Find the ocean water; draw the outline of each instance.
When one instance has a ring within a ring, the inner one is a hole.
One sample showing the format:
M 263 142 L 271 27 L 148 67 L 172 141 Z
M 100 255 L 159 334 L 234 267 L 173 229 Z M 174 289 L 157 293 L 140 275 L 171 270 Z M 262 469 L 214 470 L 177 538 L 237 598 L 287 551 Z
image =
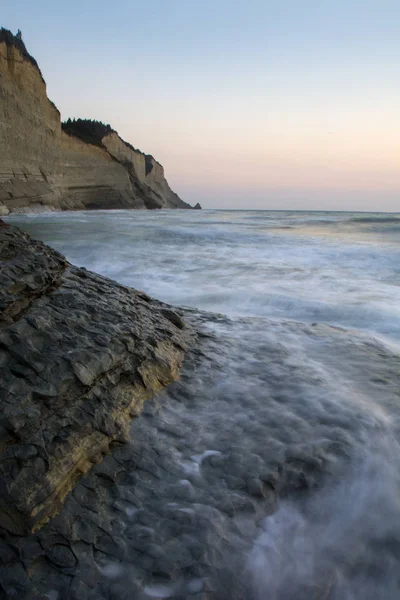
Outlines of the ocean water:
M 142 290 L 168 303 L 193 307 L 234 316 L 255 316 L 311 322 L 315 321 L 363 330 L 400 341 L 400 215 L 362 213 L 237 211 L 120 211 L 53 213 L 10 217 L 9 222 L 20 224 L 29 232 L 58 249 L 74 264 L 93 270 L 125 284 Z
M 151 452 L 169 455 L 165 478 L 154 482 L 137 516 L 137 507 L 127 507 L 122 527 L 128 533 L 138 520 L 154 523 L 156 496 L 164 509 L 185 514 L 188 521 L 168 539 L 161 523 L 152 525 L 153 537 L 189 550 L 188 539 L 203 540 L 204 552 L 214 551 L 212 560 L 197 558 L 197 565 L 178 567 L 173 577 L 160 580 L 160 567 L 133 575 L 132 565 L 101 564 L 105 579 L 124 581 L 125 587 L 137 585 L 142 598 L 200 598 L 254 600 L 393 600 L 400 596 L 400 214 L 211 210 L 203 211 L 111 211 L 14 215 L 7 219 L 62 252 L 72 263 L 98 272 L 172 304 L 211 313 L 186 312 L 199 331 L 203 352 L 183 370 L 182 381 L 162 393 L 155 407 L 134 422 L 132 436 L 145 455 L 151 438 Z

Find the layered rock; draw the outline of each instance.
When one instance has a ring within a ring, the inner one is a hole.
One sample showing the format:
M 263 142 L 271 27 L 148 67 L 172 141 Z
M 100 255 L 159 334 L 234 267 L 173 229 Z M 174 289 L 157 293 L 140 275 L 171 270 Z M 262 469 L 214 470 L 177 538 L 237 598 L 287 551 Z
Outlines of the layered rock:
M 172 191 L 164 175 L 164 170 L 161 164 L 156 161 L 152 156 L 144 154 L 132 148 L 121 139 L 116 132 L 114 132 L 102 138 L 102 143 L 112 157 L 125 167 L 130 176 L 131 182 L 137 197 L 141 199 L 146 208 L 152 209 L 157 208 L 191 208 L 188 204 L 184 203 L 175 192 Z
M 71 266 L 63 256 L 41 243 L 31 240 L 28 235 L 0 221 L 0 527 L 14 534 L 22 534 L 40 527 L 59 511 L 67 495 L 81 476 L 108 453 L 111 442 L 126 440 L 131 419 L 139 413 L 145 399 L 177 378 L 190 335 L 180 318 L 167 307 L 143 294 L 88 271 Z
M 171 190 L 165 178 L 162 166 L 152 157 L 133 149 L 115 133 L 106 136 L 99 146 L 87 143 L 62 131 L 59 111 L 47 96 L 45 82 L 35 60 L 28 54 L 22 41 L 5 30 L 0 31 L 0 215 L 15 212 L 50 210 L 127 208 L 192 208 Z
M 56 184 L 58 197 L 58 203 L 62 209 L 99 209 L 122 208 L 146 208 L 145 204 L 132 185 L 130 174 L 126 168 L 109 154 L 105 148 L 86 143 L 79 139 L 61 132 L 61 174 Z

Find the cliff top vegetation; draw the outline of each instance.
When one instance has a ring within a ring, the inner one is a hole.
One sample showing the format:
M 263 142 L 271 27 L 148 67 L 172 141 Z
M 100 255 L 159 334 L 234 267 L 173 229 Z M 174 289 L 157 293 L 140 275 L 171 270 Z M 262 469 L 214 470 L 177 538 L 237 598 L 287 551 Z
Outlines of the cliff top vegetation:
M 103 138 L 111 133 L 117 133 L 111 126 L 100 121 L 89 119 L 69 119 L 61 123 L 63 131 L 69 135 L 77 137 L 87 143 L 104 148 L 102 141 Z M 146 163 L 146 174 L 151 171 L 153 167 L 152 163 L 153 157 L 144 153 L 121 138 L 120 139 L 125 145 L 133 151 L 141 154 L 145 157 Z
M 22 34 L 19 29 L 16 35 L 15 35 L 9 30 L 1 26 L 0 31 L 0 43 L 5 42 L 9 46 L 13 46 L 17 48 L 25 59 L 31 63 L 40 71 L 38 64 L 34 58 L 29 54 L 27 50 L 24 42 L 22 38 Z
M 87 143 L 98 146 L 103 147 L 102 139 L 114 131 L 109 124 L 106 124 L 100 121 L 89 119 L 70 119 L 69 119 L 61 123 L 62 130 L 69 135 L 76 137 Z

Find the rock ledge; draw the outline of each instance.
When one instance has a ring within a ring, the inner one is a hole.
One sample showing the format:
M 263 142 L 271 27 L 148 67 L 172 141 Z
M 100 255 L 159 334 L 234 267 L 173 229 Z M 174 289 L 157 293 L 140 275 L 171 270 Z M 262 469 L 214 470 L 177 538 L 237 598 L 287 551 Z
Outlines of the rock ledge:
M 0 527 L 14 534 L 21 535 L 39 528 L 60 510 L 66 496 L 81 476 L 110 451 L 110 443 L 127 440 L 131 418 L 139 414 L 145 399 L 176 379 L 192 334 L 173 310 L 142 293 L 118 284 L 104 277 L 70 265 L 63 256 L 14 227 L 0 221 Z

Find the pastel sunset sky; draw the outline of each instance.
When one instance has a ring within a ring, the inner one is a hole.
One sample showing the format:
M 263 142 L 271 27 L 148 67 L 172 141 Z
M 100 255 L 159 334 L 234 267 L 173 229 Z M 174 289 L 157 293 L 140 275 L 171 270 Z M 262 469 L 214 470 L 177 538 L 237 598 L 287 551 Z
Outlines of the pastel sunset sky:
M 48 94 L 61 111 L 63 117 L 89 117 L 110 123 L 129 143 L 153 155 L 164 165 L 170 185 L 189 203 L 200 202 L 206 208 L 316 209 L 400 211 L 400 0 L 184 0 L 115 0 L 111 3 L 97 0 L 17 0 L 2 4 L 1 25 L 15 32 L 20 28 L 29 52 L 37 59 L 48 85 Z

